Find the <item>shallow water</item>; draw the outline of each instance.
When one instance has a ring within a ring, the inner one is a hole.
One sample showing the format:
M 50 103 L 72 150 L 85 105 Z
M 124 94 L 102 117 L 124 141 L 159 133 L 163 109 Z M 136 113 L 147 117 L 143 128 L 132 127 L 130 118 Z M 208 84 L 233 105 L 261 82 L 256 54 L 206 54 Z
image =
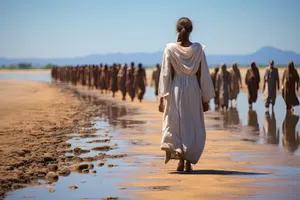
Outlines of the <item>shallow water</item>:
M 244 139 L 254 143 L 276 145 L 287 150 L 294 155 L 300 156 L 300 124 L 297 122 L 300 114 L 300 106 L 295 108 L 295 112 L 293 116 L 287 116 L 286 114 L 285 103 L 280 93 L 278 94 L 274 112 L 270 111 L 268 115 L 265 111 L 264 104 L 261 93 L 259 93 L 258 100 L 254 105 L 252 111 L 249 111 L 247 99 L 247 95 L 245 92 L 241 92 L 238 97 L 237 109 L 231 109 L 227 112 L 207 112 L 206 117 L 218 120 L 220 120 L 220 124 L 214 124 L 213 127 L 208 127 L 215 129 L 225 129 L 243 135 Z M 38 81 L 51 82 L 50 74 L 41 73 L 33 74 L 11 74 L 0 74 L 0 79 L 27 80 Z M 148 100 L 156 100 L 153 88 L 147 87 L 144 98 Z M 283 124 L 284 120 L 288 120 L 288 127 L 283 132 Z M 211 107 L 214 111 L 214 104 L 211 100 Z M 116 121 L 110 120 L 112 124 L 116 125 Z M 118 120 L 121 125 L 125 122 Z
M 51 82 L 51 79 L 50 74 L 46 73 L 32 73 L 34 74 L 26 73 L 0 73 L 0 80 L 17 80 L 32 81 L 36 81 Z
M 138 164 L 140 159 L 146 159 L 133 155 L 128 155 L 128 157 L 121 158 L 105 158 L 105 164 L 101 167 L 96 166 L 101 160 L 83 163 L 94 163 L 94 169 L 98 172 L 95 174 L 80 174 L 73 171 L 68 177 L 59 177 L 59 181 L 52 185 L 46 184 L 42 181 L 40 186 L 29 187 L 23 188 L 7 194 L 6 199 L 23 199 L 24 196 L 31 196 L 37 199 L 80 199 L 84 198 L 93 199 L 98 199 L 106 197 L 117 197 L 120 199 L 131 199 L 135 197 L 127 194 L 127 191 L 141 190 L 142 189 L 130 188 L 123 188 L 119 185 L 124 182 L 124 180 L 132 182 L 137 181 L 130 178 L 131 173 L 133 175 L 136 170 L 143 166 Z M 130 128 L 130 125 L 146 123 L 145 121 L 122 120 L 118 120 L 118 118 L 123 117 L 129 114 L 132 114 L 136 111 L 123 107 L 125 106 L 117 106 L 108 102 L 102 101 L 92 97 L 86 96 L 79 97 L 97 106 L 100 110 L 101 116 L 90 119 L 96 123 L 92 127 L 86 129 L 98 129 L 89 134 L 83 134 L 77 133 L 71 134 L 72 139 L 66 141 L 71 144 L 71 149 L 78 147 L 92 151 L 85 154 L 81 154 L 80 157 L 95 156 L 101 153 L 106 153 L 107 155 L 122 154 L 123 148 L 128 148 L 132 145 L 129 141 L 113 139 L 121 134 L 123 128 Z M 112 145 L 114 150 L 104 151 L 106 152 L 91 150 L 95 146 Z M 86 142 L 99 139 L 111 139 L 110 143 L 104 143 L 100 142 L 94 143 L 86 143 Z M 79 188 L 75 190 L 67 189 L 70 185 L 75 185 Z M 82 135 L 93 135 L 94 137 L 81 138 Z M 108 164 L 118 165 L 116 167 L 108 168 Z M 129 158 L 135 160 L 135 162 L 125 162 Z M 56 192 L 51 193 L 48 188 L 53 188 Z M 65 155 L 73 155 L 72 153 L 68 153 Z
M 205 114 L 208 118 L 220 120 L 220 124 L 214 126 L 214 128 L 231 131 L 241 135 L 246 140 L 257 143 L 275 145 L 285 149 L 289 152 L 294 155 L 300 156 L 300 122 L 299 124 L 300 106 L 296 107 L 293 115 L 286 115 L 285 103 L 281 94 L 277 95 L 274 111 L 270 110 L 270 112 L 265 112 L 264 104 L 261 93 L 259 93 L 258 100 L 254 105 L 252 110 L 248 109 L 247 95 L 245 92 L 241 92 L 238 97 L 237 104 L 237 108 L 230 108 L 228 112 L 219 111 L 212 111 Z M 282 128 L 285 120 L 288 124 L 286 128 Z M 211 100 L 211 108 L 214 110 L 214 104 Z

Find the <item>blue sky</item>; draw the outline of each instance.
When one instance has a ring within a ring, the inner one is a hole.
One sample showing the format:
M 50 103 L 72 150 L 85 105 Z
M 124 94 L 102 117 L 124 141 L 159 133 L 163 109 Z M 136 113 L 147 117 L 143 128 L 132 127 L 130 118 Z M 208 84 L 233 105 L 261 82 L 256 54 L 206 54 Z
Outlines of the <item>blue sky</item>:
M 192 34 L 192 40 L 207 45 L 206 54 L 245 54 L 254 52 L 264 46 L 271 46 L 300 53 L 300 0 L 193 0 L 175 0 L 171 1 L 155 0 L 48 0 L 0 0 L 0 57 L 69 57 L 118 52 L 126 53 L 133 52 L 153 52 L 163 50 L 165 44 L 176 40 L 175 24 L 178 18 L 186 16 L 192 19 L 194 24 L 194 30 Z

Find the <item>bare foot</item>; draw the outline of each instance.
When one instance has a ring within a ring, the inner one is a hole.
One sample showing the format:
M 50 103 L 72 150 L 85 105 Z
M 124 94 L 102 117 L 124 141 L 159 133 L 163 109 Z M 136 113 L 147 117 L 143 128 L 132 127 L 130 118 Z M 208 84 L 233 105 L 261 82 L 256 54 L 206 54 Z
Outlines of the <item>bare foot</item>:
M 192 167 L 190 162 L 187 161 L 186 163 L 185 170 L 187 172 L 191 172 L 192 171 Z
M 180 160 L 177 167 L 177 171 L 184 171 L 184 160 L 180 159 Z

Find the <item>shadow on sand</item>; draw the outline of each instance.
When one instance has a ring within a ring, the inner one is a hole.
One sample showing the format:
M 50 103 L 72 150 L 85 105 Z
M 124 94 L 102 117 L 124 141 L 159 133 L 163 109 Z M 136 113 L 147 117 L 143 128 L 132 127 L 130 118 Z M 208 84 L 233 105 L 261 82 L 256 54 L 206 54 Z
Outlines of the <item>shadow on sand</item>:
M 220 170 L 194 170 L 191 172 L 171 172 L 168 174 L 177 174 L 194 175 L 269 175 L 269 173 L 265 173 L 247 172 L 238 171 Z

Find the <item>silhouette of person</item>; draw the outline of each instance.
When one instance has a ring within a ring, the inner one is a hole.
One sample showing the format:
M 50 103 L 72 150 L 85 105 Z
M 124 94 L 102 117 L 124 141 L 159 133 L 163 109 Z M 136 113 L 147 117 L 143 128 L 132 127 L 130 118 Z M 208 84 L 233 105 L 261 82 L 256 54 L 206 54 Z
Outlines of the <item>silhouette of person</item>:
M 299 116 L 297 116 L 291 113 L 292 112 L 287 112 L 285 119 L 282 125 L 282 131 L 283 135 L 282 139 L 283 145 L 287 150 L 293 153 L 294 152 L 299 148 L 300 140 L 299 133 L 296 129 L 296 126 L 298 122 L 299 118 Z
M 264 120 L 263 125 L 263 131 L 265 138 L 266 143 L 271 144 L 279 144 L 279 129 L 277 129 L 276 124 L 276 119 L 275 114 L 276 113 L 272 112 L 272 116 L 271 117 L 269 112 L 265 112 Z

